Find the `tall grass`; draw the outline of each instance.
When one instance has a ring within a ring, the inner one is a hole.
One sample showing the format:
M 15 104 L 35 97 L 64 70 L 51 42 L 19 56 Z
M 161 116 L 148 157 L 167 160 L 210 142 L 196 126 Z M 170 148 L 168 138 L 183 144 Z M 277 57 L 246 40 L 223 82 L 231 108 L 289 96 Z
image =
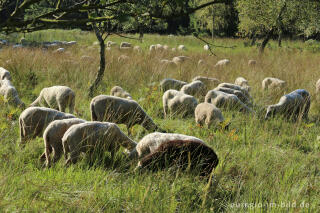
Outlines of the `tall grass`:
M 214 45 L 237 46 L 233 49 L 214 48 L 216 56 L 210 56 L 202 50 L 203 43 L 191 37 L 172 37 L 152 35 L 146 35 L 143 43 L 116 37 L 108 38 L 118 43 L 128 41 L 141 46 L 145 51 L 141 53 L 126 51 L 113 50 L 106 53 L 107 67 L 103 81 L 96 94 L 108 94 L 113 86 L 118 85 L 130 92 L 134 98 L 162 128 L 173 132 L 196 136 L 208 143 L 219 156 L 220 162 L 214 173 L 211 185 L 207 180 L 187 172 L 170 170 L 140 173 L 134 172 L 135 163 L 130 163 L 119 151 L 113 164 L 88 167 L 85 155 L 79 163 L 69 168 L 64 168 L 62 160 L 50 169 L 42 169 L 38 159 L 44 149 L 42 137 L 32 140 L 23 150 L 18 147 L 19 132 L 17 119 L 21 111 L 6 105 L 1 98 L 0 105 L 0 209 L 4 211 L 91 212 L 103 211 L 108 212 L 128 211 L 133 212 L 225 212 L 316 212 L 320 205 L 320 176 L 319 107 L 314 86 L 319 77 L 319 54 L 306 50 L 303 43 L 286 41 L 280 49 L 272 42 L 263 55 L 259 55 L 256 47 L 247 47 L 244 40 L 226 39 L 214 39 Z M 90 84 L 94 79 L 99 65 L 99 48 L 91 44 L 96 40 L 92 33 L 76 31 L 45 31 L 26 35 L 27 40 L 45 41 L 50 40 L 76 40 L 80 43 L 61 54 L 36 48 L 14 49 L 6 48 L 0 50 L 0 65 L 9 70 L 21 98 L 26 104 L 30 104 L 44 87 L 55 85 L 67 85 L 76 92 L 76 107 L 75 114 L 79 117 L 90 120 L 89 106 L 90 100 L 86 95 Z M 162 96 L 157 85 L 161 79 L 168 77 L 189 81 L 198 74 L 217 78 L 224 82 L 233 82 L 236 77 L 244 76 L 249 82 L 257 116 L 249 116 L 234 112 L 223 111 L 224 117 L 231 122 L 230 131 L 215 130 L 197 126 L 193 118 L 183 119 L 179 118 L 163 119 L 162 110 Z M 266 105 L 276 103 L 282 94 L 262 93 L 261 82 L 265 77 L 277 77 L 288 82 L 287 92 L 300 88 L 308 89 L 312 97 L 312 104 L 309 123 L 292 123 L 278 118 L 268 121 L 262 120 Z M 189 50 L 184 52 L 166 52 L 150 55 L 147 50 L 149 45 L 157 43 L 167 44 L 173 48 L 183 43 Z M 191 57 L 190 61 L 182 65 L 181 70 L 176 67 L 166 67 L 159 63 L 159 59 L 169 59 L 178 55 L 186 55 Z M 223 57 L 231 60 L 230 66 L 220 69 L 214 68 L 214 64 Z M 132 138 L 137 141 L 147 133 L 140 127 L 135 125 Z M 128 55 L 130 59 L 122 63 L 118 63 L 118 57 L 123 54 Z M 258 61 L 256 67 L 249 67 L 247 63 L 250 58 Z M 199 67 L 197 63 L 199 59 L 203 59 L 207 65 Z M 22 35 L 17 35 L 14 39 L 18 39 Z M 84 54 L 90 57 L 83 59 Z M 106 162 L 110 158 L 106 154 Z

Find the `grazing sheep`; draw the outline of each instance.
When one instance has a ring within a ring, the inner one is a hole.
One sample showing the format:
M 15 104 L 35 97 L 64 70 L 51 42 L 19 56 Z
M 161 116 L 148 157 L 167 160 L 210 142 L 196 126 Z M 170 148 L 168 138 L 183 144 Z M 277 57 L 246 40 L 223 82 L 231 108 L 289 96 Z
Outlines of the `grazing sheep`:
M 154 171 L 171 167 L 175 167 L 179 169 L 199 172 L 199 176 L 209 176 L 212 172 L 214 168 L 216 168 L 219 162 L 218 157 L 212 148 L 200 142 L 194 141 L 188 141 L 178 140 L 176 141 L 169 141 L 164 143 L 154 152 L 148 155 L 139 161 L 138 165 L 136 169 L 141 169 L 145 168 Z
M 197 97 L 199 99 L 203 99 L 203 98 L 206 94 L 206 88 L 205 84 L 198 80 L 197 80 L 183 86 L 180 90 L 182 92 L 185 94 L 186 94 Z
M 255 60 L 249 60 L 248 63 L 249 66 L 255 66 L 257 63 L 257 61 Z
M 108 41 L 106 46 L 109 47 L 115 46 L 117 43 L 112 41 Z
M 4 79 L 6 80 L 0 80 L 0 95 L 3 95 L 4 99 L 8 102 L 9 105 L 14 105 L 12 106 L 24 108 L 25 106 L 25 105 L 20 99 L 18 95 L 18 93 L 16 89 L 12 84 L 10 80 Z
M 221 110 L 212 104 L 208 103 L 202 103 L 198 104 L 195 110 L 195 120 L 198 125 L 203 126 L 204 123 L 210 128 L 211 125 L 215 123 L 220 123 L 224 122 L 224 118 L 222 114 Z
M 203 46 L 205 47 L 203 47 L 205 51 L 208 51 L 209 49 L 209 45 L 207 44 L 205 45 Z
M 122 48 L 131 48 L 132 46 L 132 44 L 127 42 L 121 42 L 120 46 L 120 50 Z
M 201 76 L 197 76 L 193 78 L 192 81 L 198 81 L 198 80 L 202 82 L 208 87 L 216 87 L 219 83 L 220 85 L 220 81 L 218 79 L 214 78 L 207 77 Z
M 96 154 L 100 155 L 104 153 L 104 151 L 110 151 L 112 160 L 114 159 L 114 156 L 121 146 L 129 150 L 132 150 L 138 144 L 132 140 L 123 133 L 116 124 L 107 122 L 86 122 L 84 123 L 76 124 L 70 127 L 65 133 L 62 140 L 64 155 L 66 162 L 66 166 L 72 163 L 75 164 L 76 163 L 81 152 L 86 152 L 92 155 Z M 68 159 L 68 153 L 70 153 L 70 157 Z
M 11 76 L 9 71 L 2 67 L 0 67 L 0 80 L 6 80 L 4 79 L 9 80 L 11 81 Z
M 288 84 L 284 81 L 277 78 L 268 77 L 266 78 L 262 81 L 262 86 L 263 90 L 280 90 L 284 89 L 287 85 Z
M 150 131 L 154 131 L 160 128 L 153 122 L 153 121 L 146 113 L 136 101 L 112 96 L 100 95 L 93 98 L 90 105 L 91 117 L 93 121 L 104 121 L 113 122 L 119 124 L 125 124 L 128 130 L 128 134 L 130 134 L 130 128 L 136 124 L 138 124 L 142 126 L 146 129 Z
M 169 50 L 169 46 L 168 45 L 164 45 L 163 48 L 165 50 Z
M 178 48 L 178 50 L 186 50 L 186 47 L 183 45 L 179 45 Z
M 65 52 L 65 48 L 59 48 L 55 50 L 54 53 L 61 53 Z
M 172 52 L 176 52 L 176 48 L 172 48 L 171 50 Z
M 149 50 L 151 52 L 156 50 L 156 45 L 150 45 Z
M 120 55 L 118 58 L 118 63 L 120 63 L 126 61 L 130 59 L 131 58 L 125 55 Z
M 187 84 L 187 82 L 182 81 L 174 79 L 168 78 L 164 79 L 160 82 L 160 84 L 161 91 L 163 91 L 164 92 L 170 89 L 180 90 L 183 86 Z
M 180 65 L 190 59 L 189 57 L 185 56 L 176 56 L 178 57 L 174 57 L 172 60 L 176 65 Z
M 162 144 L 169 141 L 194 141 L 199 142 L 204 144 L 204 142 L 200 139 L 192 136 L 182 135 L 184 134 L 168 133 L 163 133 L 155 132 L 147 135 L 143 137 L 137 145 L 131 151 L 129 157 L 132 159 L 136 158 L 140 159 L 151 153 L 154 153 L 158 148 Z
M 225 93 L 220 91 L 212 90 L 210 90 L 207 94 L 205 98 L 205 102 L 214 104 L 215 106 L 219 108 L 234 109 L 238 110 L 242 112 L 253 112 L 250 108 L 243 103 L 236 95 L 232 94 Z
M 163 100 L 164 116 L 166 117 L 168 112 L 182 115 L 182 117 L 187 117 L 185 116 L 193 115 L 195 109 L 198 103 L 196 99 L 193 96 L 187 95 L 182 92 L 175 90 L 167 90 L 163 95 Z
M 247 89 L 249 92 L 251 88 L 250 87 L 248 84 L 248 82 L 245 78 L 241 77 L 238 77 L 235 81 L 235 85 L 237 85 Z
M 159 44 L 154 45 L 156 46 L 156 50 L 162 51 L 163 49 L 163 45 Z
M 60 112 L 56 110 L 48 108 L 42 107 L 29 107 L 22 112 L 19 118 L 20 135 L 21 139 L 21 145 L 24 146 L 27 141 L 34 138 L 38 136 L 41 136 L 46 127 L 53 121 L 55 120 L 59 120 L 71 118 L 75 118 L 75 116 L 71 114 Z
M 132 99 L 132 97 L 129 93 L 119 86 L 115 86 L 111 89 L 110 94 L 110 95 L 119 97 L 121 98 Z
M 215 67 L 222 67 L 227 65 L 230 64 L 230 60 L 226 59 L 222 59 L 224 60 L 219 60 L 215 65 Z
M 232 88 L 220 87 L 219 86 L 214 89 L 216 91 L 218 91 L 223 92 L 229 94 L 233 94 L 237 96 L 243 103 L 250 105 L 252 105 L 251 100 L 250 102 L 250 97 L 248 97 L 240 90 L 230 89 Z
M 162 59 L 161 61 L 160 59 L 160 63 L 164 65 L 169 65 L 167 66 L 174 65 L 175 67 L 176 64 L 172 61 L 166 59 Z
M 142 51 L 140 46 L 134 46 L 133 50 L 139 52 L 141 52 Z
M 251 97 L 249 93 L 248 88 L 245 88 L 234 84 L 228 83 L 222 83 L 217 86 L 220 87 L 229 88 L 234 90 L 238 90 L 245 94 L 247 97 L 251 99 Z
M 45 130 L 43 134 L 44 144 L 45 148 L 44 152 L 40 158 L 41 159 L 46 159 L 46 167 L 50 167 L 51 165 L 51 160 L 50 155 L 53 150 L 53 163 L 57 162 L 60 158 L 63 152 L 62 138 L 65 132 L 73 125 L 86 122 L 86 121 L 81 119 L 75 118 L 70 118 L 72 119 L 56 120 L 51 122 Z
M 278 103 L 277 104 L 268 106 L 267 111 L 265 116 L 265 120 L 277 114 L 282 114 L 285 118 L 289 119 L 293 119 L 295 122 L 299 117 L 301 114 L 303 119 L 308 120 L 308 114 L 310 107 L 311 102 L 310 100 L 310 96 L 309 92 L 303 89 L 298 89 L 294 91 L 281 97 Z
M 43 106 L 51 108 L 58 110 L 62 112 L 65 112 L 67 107 L 69 108 L 69 112 L 73 114 L 75 102 L 75 94 L 72 89 L 66 86 L 51 86 L 53 87 L 44 88 L 42 89 L 38 98 L 30 105 L 31 107 L 38 106 Z

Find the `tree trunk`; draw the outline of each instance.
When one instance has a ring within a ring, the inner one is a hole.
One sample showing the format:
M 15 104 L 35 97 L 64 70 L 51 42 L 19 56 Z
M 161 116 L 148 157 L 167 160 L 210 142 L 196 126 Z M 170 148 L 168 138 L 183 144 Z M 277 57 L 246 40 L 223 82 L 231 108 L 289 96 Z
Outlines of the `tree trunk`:
M 99 85 L 99 84 L 103 78 L 105 69 L 105 44 L 99 29 L 95 27 L 94 28 L 95 34 L 99 42 L 100 48 L 100 66 L 95 80 L 92 84 L 89 89 L 89 97 L 93 97 L 94 93 L 98 87 Z
M 278 47 L 282 47 L 282 32 L 279 32 L 278 39 Z
M 274 29 L 273 27 L 267 34 L 260 47 L 260 53 L 263 53 L 265 48 L 269 41 L 273 33 Z

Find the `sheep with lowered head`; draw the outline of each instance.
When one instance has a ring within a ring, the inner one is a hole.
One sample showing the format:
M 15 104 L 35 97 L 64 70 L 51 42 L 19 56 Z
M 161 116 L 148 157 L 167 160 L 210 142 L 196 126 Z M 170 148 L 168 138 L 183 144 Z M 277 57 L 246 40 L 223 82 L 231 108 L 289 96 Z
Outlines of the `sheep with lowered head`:
M 189 60 L 190 60 L 190 57 L 184 56 L 177 56 L 172 59 L 172 60 L 176 65 L 180 65 Z
M 132 97 L 129 93 L 119 86 L 115 86 L 111 89 L 110 94 L 110 95 L 119 97 L 121 98 L 132 99 Z
M 234 84 L 242 87 L 243 88 L 244 88 L 248 91 L 250 91 L 251 87 L 248 85 L 248 81 L 244 78 L 243 77 L 240 77 L 236 78 L 236 79 Z
M 202 82 L 208 87 L 216 87 L 219 83 L 220 85 L 220 80 L 219 80 L 215 78 L 201 76 L 197 76 L 193 78 L 192 81 L 198 81 L 198 80 Z
M 222 87 L 231 89 L 236 90 L 238 90 L 245 94 L 249 99 L 253 99 L 252 98 L 249 93 L 248 88 L 245 88 L 234 84 L 228 83 L 222 83 L 218 85 L 218 87 Z
M 182 92 L 175 90 L 167 90 L 163 95 L 163 100 L 164 116 L 166 117 L 169 112 L 172 114 L 172 113 L 182 115 L 182 117 L 187 117 L 185 116 L 193 115 L 195 109 L 198 103 L 196 99 L 193 96 L 185 94 Z
M 43 132 L 50 123 L 55 120 L 59 120 L 71 118 L 75 118 L 75 116 L 71 114 L 67 113 L 64 113 L 53 109 L 42 107 L 30 107 L 26 109 L 20 114 L 19 120 L 20 134 L 21 140 L 21 145 L 24 146 L 27 141 L 32 139 L 38 136 L 42 136 Z
M 62 138 L 67 130 L 73 125 L 86 122 L 87 121 L 77 118 L 69 118 L 71 119 L 56 120 L 50 123 L 43 133 L 44 144 L 45 148 L 44 152 L 40 158 L 41 159 L 46 159 L 46 167 L 50 167 L 51 165 L 51 159 L 50 155 L 53 151 L 53 163 L 57 162 L 60 158 L 63 152 Z
M 73 114 L 75 102 L 75 95 L 74 91 L 70 88 L 66 86 L 51 86 L 53 87 L 44 88 L 42 89 L 38 98 L 30 105 L 31 107 L 38 106 L 43 106 L 51 108 L 64 112 L 66 111 L 66 108 L 69 108 L 69 112 Z
M 11 76 L 9 71 L 2 67 L 0 67 L 0 80 L 6 80 L 4 79 L 9 80 L 11 81 Z
M 219 60 L 215 65 L 215 67 L 222 67 L 227 65 L 230 64 L 230 60 L 226 59 L 221 59 L 223 60 Z
M 179 45 L 177 49 L 181 51 L 183 50 L 187 50 L 186 49 L 185 45 Z
M 91 155 L 96 154 L 100 155 L 107 151 L 111 153 L 112 161 L 114 158 L 114 156 L 121 146 L 128 150 L 132 150 L 138 144 L 125 135 L 115 123 L 103 122 L 86 122 L 84 123 L 76 124 L 70 127 L 65 133 L 62 140 L 64 155 L 66 161 L 66 165 L 73 163 L 74 165 L 77 161 L 81 152 L 91 153 Z M 68 157 L 69 152 L 70 156 Z
M 237 96 L 243 103 L 250 105 L 252 105 L 252 103 L 250 99 L 251 97 L 246 96 L 245 93 L 240 90 L 233 89 L 225 87 L 218 86 L 213 90 L 223 92 L 229 94 L 233 94 Z
M 262 86 L 263 90 L 280 90 L 284 89 L 287 85 L 288 84 L 284 81 L 277 78 L 268 77 L 266 78 L 262 81 Z
M 194 96 L 201 100 L 206 94 L 206 88 L 205 84 L 198 80 L 197 80 L 183 86 L 183 87 L 179 90 L 185 94 L 189 95 Z
M 14 107 L 19 107 L 24 108 L 25 106 L 25 105 L 20 99 L 18 95 L 18 93 L 16 89 L 12 84 L 10 80 L 4 79 L 6 80 L 0 80 L 0 95 L 3 95 L 4 99 L 11 105 L 16 106 Z
M 112 96 L 100 95 L 93 98 L 90 104 L 91 116 L 92 121 L 104 121 L 113 122 L 119 124 L 124 124 L 127 126 L 128 134 L 130 134 L 130 128 L 135 125 L 138 124 L 150 131 L 154 131 L 160 129 L 147 114 L 136 101 Z
M 164 92 L 170 89 L 180 90 L 183 86 L 187 84 L 187 82 L 182 81 L 174 79 L 168 78 L 164 79 L 160 82 L 160 87 L 163 92 Z
M 120 49 L 125 48 L 131 48 L 132 46 L 132 44 L 127 42 L 121 42 L 120 47 Z
M 268 106 L 267 111 L 265 116 L 265 120 L 277 114 L 282 114 L 285 118 L 289 119 L 293 119 L 295 122 L 299 117 L 301 115 L 303 119 L 308 120 L 308 114 L 310 107 L 311 102 L 310 100 L 310 96 L 309 92 L 303 89 L 298 89 L 294 91 L 281 97 L 278 103 L 277 104 Z
M 205 103 L 207 102 L 198 104 L 196 108 L 195 109 L 195 119 L 196 123 L 202 126 L 205 124 L 208 126 L 209 129 L 212 124 L 219 124 L 224 122 L 224 118 L 222 114 L 221 110 L 214 105 L 210 103 Z

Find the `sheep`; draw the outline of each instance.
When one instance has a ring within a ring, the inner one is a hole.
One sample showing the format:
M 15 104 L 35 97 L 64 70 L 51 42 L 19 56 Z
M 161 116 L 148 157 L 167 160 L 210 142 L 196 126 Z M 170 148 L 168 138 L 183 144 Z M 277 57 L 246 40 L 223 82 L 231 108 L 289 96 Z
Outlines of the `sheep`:
M 309 92 L 303 89 L 298 89 L 294 91 L 281 97 L 278 103 L 274 105 L 270 105 L 267 107 L 267 111 L 265 117 L 266 120 L 273 116 L 277 114 L 282 114 L 285 118 L 294 120 L 295 121 L 299 118 L 299 114 L 300 116 L 301 114 L 303 119 L 308 120 L 308 114 L 310 107 L 311 102 L 310 100 L 310 96 Z
M 55 50 L 54 53 L 61 53 L 65 52 L 65 48 L 59 48 Z
M 174 57 L 172 60 L 176 65 L 180 65 L 190 59 L 189 57 L 185 56 L 176 56 L 178 57 Z
M 219 80 L 215 78 L 206 77 L 202 76 L 197 76 L 193 78 L 192 81 L 196 81 L 198 80 L 202 82 L 207 86 L 205 87 L 216 87 L 219 83 L 220 85 L 220 80 Z
M 198 99 L 202 99 L 206 94 L 206 88 L 205 84 L 198 80 L 197 80 L 183 86 L 183 87 L 179 90 L 185 94 L 197 97 Z
M 66 165 L 74 164 L 76 163 L 81 152 L 88 152 L 92 155 L 95 151 L 101 154 L 105 151 L 110 151 L 111 155 L 112 162 L 115 154 L 119 149 L 121 145 L 128 150 L 132 150 L 138 144 L 132 140 L 123 133 L 115 123 L 103 122 L 93 122 L 87 122 L 73 125 L 66 131 L 62 139 L 62 143 L 63 147 L 64 155 L 66 161 Z M 70 158 L 67 157 L 70 152 Z
M 127 42 L 121 42 L 120 46 L 120 50 L 122 48 L 131 48 L 132 46 L 132 44 Z
M 214 89 L 216 91 L 218 91 L 223 92 L 229 94 L 233 94 L 237 96 L 243 103 L 250 105 L 252 105 L 250 98 L 251 97 L 246 96 L 241 90 L 237 90 L 225 87 L 219 87 L 219 86 Z
M 44 152 L 40 158 L 41 159 L 46 159 L 46 167 L 50 167 L 51 165 L 51 160 L 50 155 L 53 150 L 53 163 L 57 162 L 60 158 L 62 154 L 63 150 L 62 142 L 62 138 L 65 132 L 73 125 L 86 122 L 86 121 L 81 119 L 75 118 L 69 118 L 71 119 L 57 120 L 51 122 L 45 130 L 43 134 L 44 144 L 45 148 Z
M 249 60 L 248 63 L 249 66 L 255 66 L 257 63 L 257 61 L 255 60 Z
M 105 44 L 108 44 L 105 46 L 110 47 L 114 46 L 118 43 L 111 41 L 109 41 Z
M 132 96 L 129 93 L 119 86 L 115 86 L 111 89 L 110 94 L 110 95 L 119 97 L 124 98 L 126 98 L 132 100 Z
M 118 63 L 119 63 L 129 60 L 130 57 L 125 55 L 120 55 L 118 58 Z
M 19 107 L 23 109 L 25 108 L 25 104 L 21 101 L 18 95 L 18 93 L 16 89 L 12 84 L 10 80 L 4 79 L 6 80 L 0 80 L 0 95 L 3 95 L 5 100 L 9 103 L 8 104 L 12 105 L 16 107 Z
M 163 95 L 163 99 L 164 117 L 166 117 L 168 112 L 182 115 L 182 117 L 185 117 L 193 114 L 196 107 L 198 103 L 196 99 L 193 96 L 187 95 L 182 92 L 175 90 L 167 90 Z
M 173 66 L 174 65 L 175 66 L 176 65 L 173 61 L 165 59 L 161 59 L 163 60 L 160 60 L 160 63 L 164 65 Z
M 263 90 L 280 90 L 284 89 L 287 85 L 288 84 L 284 81 L 277 78 L 268 77 L 266 78 L 262 81 L 262 86 Z
M 70 42 L 66 42 L 67 47 L 68 46 L 72 46 L 77 44 L 77 41 L 68 41 Z
M 112 96 L 100 95 L 93 98 L 90 104 L 91 116 L 92 121 L 104 121 L 113 122 L 119 124 L 124 124 L 127 126 L 128 134 L 130 134 L 130 128 L 136 124 L 138 124 L 150 131 L 154 131 L 160 129 L 147 114 L 136 101 Z
M 167 45 L 163 45 L 163 49 L 167 51 L 168 49 L 169 51 L 169 46 Z
M 68 107 L 69 109 L 69 113 L 73 113 L 74 109 L 75 101 L 75 95 L 74 91 L 70 88 L 66 86 L 53 86 L 51 87 L 43 88 L 40 93 L 40 94 L 36 100 L 29 106 L 33 107 L 38 106 L 43 106 L 51 108 L 58 110 L 62 112 L 66 112 L 66 108 Z
M 141 159 L 147 155 L 151 153 L 154 153 L 158 148 L 162 144 L 169 141 L 194 141 L 199 142 L 204 144 L 204 143 L 201 139 L 191 136 L 181 134 L 173 133 L 165 133 L 155 132 L 147 135 L 142 138 L 137 145 L 131 151 L 129 155 L 130 160 L 131 159 Z
M 250 108 L 243 103 L 236 95 L 232 94 L 225 93 L 220 91 L 212 90 L 210 90 L 205 97 L 205 102 L 214 104 L 215 106 L 219 108 L 234 109 L 238 110 L 242 112 L 253 112 Z
M 183 86 L 187 84 L 187 82 L 182 81 L 174 79 L 168 78 L 164 79 L 160 82 L 160 87 L 162 92 L 164 92 L 170 89 L 180 90 Z
M 217 166 L 219 162 L 218 156 L 217 155 L 212 148 L 202 143 L 195 141 L 182 141 L 178 140 L 176 141 L 169 141 L 164 143 L 153 153 L 148 155 L 139 161 L 138 165 L 136 169 L 148 169 L 154 171 L 170 167 L 174 167 L 178 169 L 200 172 L 198 175 L 208 177 Z
M 161 51 L 163 50 L 163 45 L 159 44 L 154 45 L 157 47 L 154 49 Z
M 208 103 L 201 103 L 196 106 L 194 114 L 195 114 L 195 120 L 198 125 L 203 126 L 204 123 L 210 128 L 211 125 L 215 123 L 223 123 L 225 119 L 224 118 L 222 114 L 221 110 L 212 104 Z
M 156 45 L 150 45 L 149 50 L 151 52 L 156 50 Z
M 226 59 L 222 59 L 224 60 L 219 60 L 215 65 L 215 67 L 222 67 L 227 65 L 230 64 L 230 60 Z
M 71 118 L 75 118 L 75 116 L 71 114 L 67 113 L 64 113 L 53 109 L 42 107 L 30 107 L 26 109 L 20 114 L 19 120 L 20 134 L 20 143 L 23 147 L 26 143 L 26 142 L 38 136 L 41 136 L 43 132 L 50 123 L 55 120 L 59 120 Z
M 135 46 L 134 45 L 133 50 L 137 52 L 141 52 L 142 51 L 140 46 Z
M 11 76 L 9 71 L 2 67 L 0 67 L 0 80 L 6 80 L 4 79 L 9 80 L 11 81 Z
M 178 48 L 178 50 L 182 50 L 180 51 L 185 50 L 186 50 L 186 47 L 183 45 L 179 45 Z
M 249 92 L 251 89 L 251 88 L 248 84 L 248 82 L 245 78 L 241 77 L 240 77 L 236 78 L 236 79 L 234 84 L 242 87 L 247 89 Z
M 207 44 L 205 45 L 203 46 L 205 47 L 203 47 L 205 51 L 208 51 L 209 49 L 209 45 Z
M 251 99 L 251 97 L 249 93 L 248 88 L 245 88 L 234 84 L 228 83 L 221 83 L 217 86 L 220 87 L 229 88 L 234 90 L 238 90 L 245 94 L 247 97 Z

